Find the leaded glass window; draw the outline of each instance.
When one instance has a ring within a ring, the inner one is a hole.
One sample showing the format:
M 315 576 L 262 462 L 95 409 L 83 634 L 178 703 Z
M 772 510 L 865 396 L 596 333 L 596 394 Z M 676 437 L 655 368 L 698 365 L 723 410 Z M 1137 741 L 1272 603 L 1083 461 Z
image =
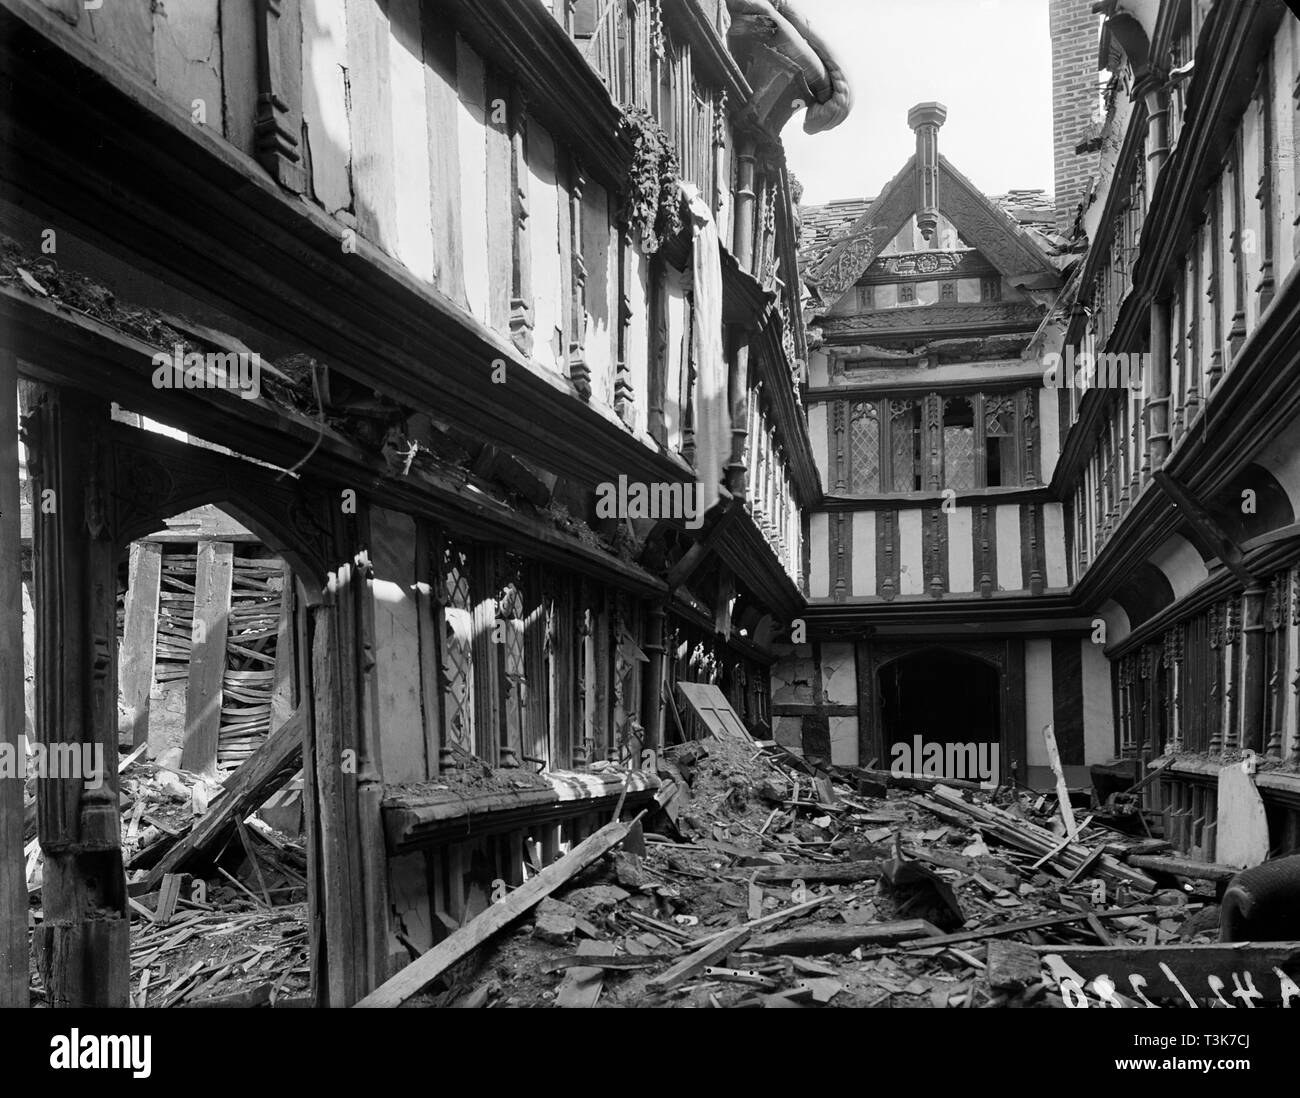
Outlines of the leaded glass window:
M 880 425 L 876 405 L 871 402 L 857 402 L 852 405 L 850 458 L 851 464 L 851 490 L 855 492 L 879 492 L 881 488 L 880 465 Z
M 962 396 L 944 400 L 943 421 L 943 435 L 944 487 L 961 491 L 973 489 L 976 485 L 975 470 L 975 427 L 973 409 L 970 401 Z
M 916 402 L 909 400 L 897 400 L 890 403 L 890 427 L 892 490 L 896 492 L 907 492 L 919 490 L 921 478 L 920 461 L 921 438 L 920 431 L 920 408 Z

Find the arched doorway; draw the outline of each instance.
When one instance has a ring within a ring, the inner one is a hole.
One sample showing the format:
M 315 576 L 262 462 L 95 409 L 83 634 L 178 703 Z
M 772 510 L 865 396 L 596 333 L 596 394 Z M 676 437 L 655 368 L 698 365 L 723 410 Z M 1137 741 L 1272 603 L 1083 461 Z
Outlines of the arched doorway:
M 1001 776 L 999 745 L 1002 739 L 1001 684 L 997 667 L 979 658 L 950 649 L 934 648 L 904 655 L 880 667 L 877 673 L 881 728 L 886 762 L 894 768 L 921 774 L 963 779 L 997 782 Z

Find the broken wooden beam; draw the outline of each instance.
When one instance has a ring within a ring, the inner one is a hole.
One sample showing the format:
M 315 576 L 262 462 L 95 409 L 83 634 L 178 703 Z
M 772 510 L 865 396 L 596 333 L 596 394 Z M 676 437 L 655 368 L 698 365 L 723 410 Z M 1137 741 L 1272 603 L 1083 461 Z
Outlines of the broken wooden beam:
M 226 660 L 226 647 L 233 574 L 233 545 L 228 542 L 204 541 L 199 543 L 197 556 L 191 654 L 186 700 L 185 730 L 181 766 L 188 771 L 213 777 L 216 773 Z
M 911 773 L 900 773 L 862 768 L 841 767 L 837 769 L 854 775 L 855 779 L 862 780 L 878 785 L 892 786 L 925 792 L 933 790 L 940 786 L 946 786 L 974 791 L 978 791 L 986 788 L 977 782 L 940 776 L 933 776 Z
M 967 822 L 971 826 L 978 826 L 985 834 L 1040 858 L 1060 846 L 1060 836 L 1029 821 L 1019 819 L 995 807 L 967 802 L 956 790 L 939 786 L 934 789 L 932 798 L 918 797 L 912 802 L 944 819 Z M 1155 892 L 1156 882 L 1139 869 L 1122 863 L 1104 853 L 1095 863 L 1092 874 L 1115 883 L 1124 883 L 1139 891 Z M 1068 843 L 1053 855 L 1053 862 L 1067 874 L 1089 858 L 1092 852 L 1080 843 Z
M 631 970 L 652 967 L 660 963 L 661 958 L 650 956 L 599 954 L 586 955 L 582 954 L 573 954 L 560 957 L 543 965 L 540 971 L 549 973 L 577 967 L 587 967 L 614 970 Z
M 396 1007 L 410 999 L 445 971 L 607 852 L 621 843 L 640 816 L 631 821 L 610 823 L 582 842 L 567 855 L 492 905 L 467 924 L 414 961 L 357 1003 L 358 1007 Z
M 877 946 L 890 945 L 922 939 L 912 944 L 923 944 L 932 939 L 938 942 L 943 938 L 940 930 L 927 920 L 913 919 L 887 923 L 859 926 L 822 926 L 766 935 L 747 944 L 746 951 L 768 955 L 815 955 L 829 953 L 847 953 L 860 946 Z
M 788 864 L 762 867 L 757 870 L 754 879 L 759 884 L 790 883 L 797 880 L 849 883 L 878 878 L 882 875 L 882 864 L 877 861 L 862 860 L 836 863 L 822 863 Z
M 671 990 L 737 949 L 748 940 L 752 932 L 749 928 L 742 926 L 725 932 L 678 961 L 665 972 L 647 983 L 647 990 L 658 992 Z
M 146 891 L 152 891 L 166 874 L 175 872 L 191 860 L 212 850 L 247 816 L 256 810 L 300 768 L 305 717 L 301 706 L 282 726 L 272 733 L 261 747 L 227 779 L 219 798 L 210 804 L 209 811 L 194 826 L 188 835 L 171 847 L 151 869 L 146 879 Z
M 1242 870 L 1237 868 L 1215 863 L 1200 862 L 1180 857 L 1161 855 L 1131 855 L 1125 859 L 1129 865 L 1154 873 L 1159 873 L 1217 882 L 1226 882 Z
M 1087 920 L 1090 915 L 1098 919 L 1105 919 L 1152 914 L 1161 909 L 1156 905 L 1147 905 L 1101 911 L 1080 911 L 1066 914 L 951 933 L 932 940 L 905 943 L 900 948 L 907 949 L 937 947 L 1034 930 Z

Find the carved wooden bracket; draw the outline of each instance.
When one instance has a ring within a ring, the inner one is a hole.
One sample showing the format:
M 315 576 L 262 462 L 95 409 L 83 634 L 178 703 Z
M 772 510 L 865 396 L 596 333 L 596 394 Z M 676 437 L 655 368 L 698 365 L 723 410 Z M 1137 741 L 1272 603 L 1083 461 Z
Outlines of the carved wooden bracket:
M 254 128 L 254 154 L 259 163 L 286 189 L 301 194 L 305 188 L 305 175 L 300 146 L 302 127 L 301 84 L 301 25 L 299 0 L 256 0 L 257 72 L 258 90 Z

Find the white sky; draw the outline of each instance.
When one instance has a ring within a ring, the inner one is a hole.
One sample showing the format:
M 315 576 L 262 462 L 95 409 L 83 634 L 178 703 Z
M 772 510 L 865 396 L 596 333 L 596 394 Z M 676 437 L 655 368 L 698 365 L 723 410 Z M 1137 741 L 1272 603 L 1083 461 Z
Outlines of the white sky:
M 839 128 L 811 136 L 803 133 L 801 112 L 783 130 L 788 162 L 804 187 L 804 204 L 818 204 L 837 199 L 875 196 L 914 151 L 916 137 L 906 124 L 907 109 L 919 102 L 937 100 L 948 108 L 948 119 L 939 134 L 939 152 L 986 193 L 1002 193 L 1015 188 L 1053 190 L 1051 107 L 1051 55 L 1047 0 L 802 0 L 799 9 L 832 45 L 854 88 L 854 110 Z

